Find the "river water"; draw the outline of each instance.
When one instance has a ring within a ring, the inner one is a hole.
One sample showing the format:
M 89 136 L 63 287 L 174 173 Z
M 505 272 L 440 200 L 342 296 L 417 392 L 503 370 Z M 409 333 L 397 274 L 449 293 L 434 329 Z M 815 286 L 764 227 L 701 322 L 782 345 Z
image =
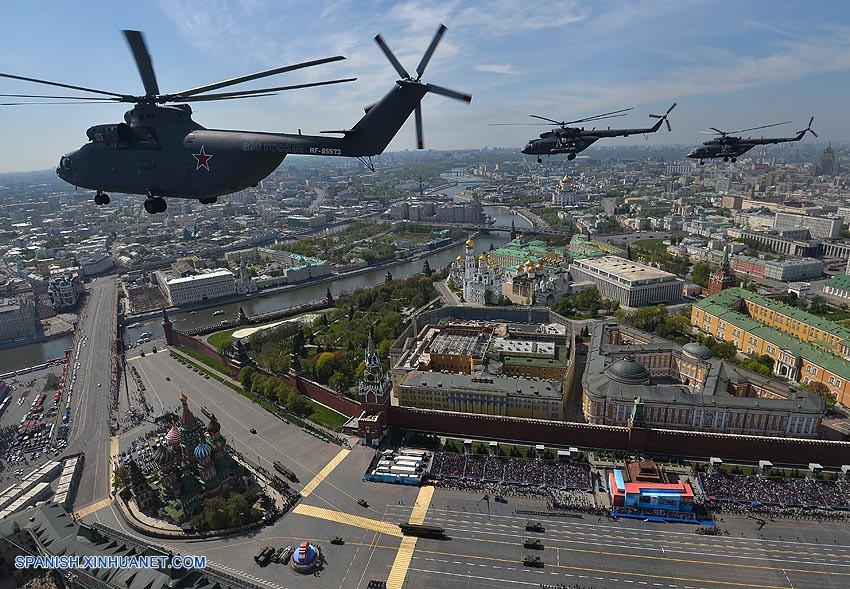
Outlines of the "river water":
M 421 272 L 425 261 L 435 270 L 448 265 L 459 255 L 465 255 L 465 245 L 459 245 L 423 257 L 415 261 L 400 263 L 396 265 L 312 285 L 307 285 L 271 295 L 255 294 L 243 300 L 193 312 L 174 313 L 169 315 L 176 329 L 186 330 L 236 318 L 241 306 L 249 317 L 323 298 L 329 287 L 333 296 L 383 283 L 388 270 L 394 278 L 402 278 Z M 0 373 L 34 365 L 63 355 L 65 348 L 70 347 L 71 337 L 40 343 L 0 351 Z M 157 317 L 125 329 L 125 340 L 129 343 L 137 341 L 143 333 L 155 338 L 162 337 L 161 319 Z M 503 207 L 488 206 L 483 208 L 488 216 L 494 217 L 496 225 L 510 225 L 512 220 L 518 228 L 531 226 L 524 218 Z M 475 252 L 479 253 L 489 250 L 491 245 L 498 248 L 509 240 L 509 235 L 503 231 L 479 235 L 475 240 Z M 461 170 L 451 170 L 442 176 L 447 179 L 458 181 L 458 185 L 439 191 L 451 196 L 475 183 L 477 179 L 463 175 Z M 212 314 L 220 310 L 224 312 L 217 315 Z

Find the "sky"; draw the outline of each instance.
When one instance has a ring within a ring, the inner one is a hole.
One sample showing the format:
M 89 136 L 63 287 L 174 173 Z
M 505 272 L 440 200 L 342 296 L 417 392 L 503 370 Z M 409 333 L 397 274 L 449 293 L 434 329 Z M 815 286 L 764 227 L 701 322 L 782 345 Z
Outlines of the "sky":
M 413 72 L 440 22 L 449 28 L 421 80 L 474 95 L 471 105 L 430 94 L 423 101 L 425 147 L 432 149 L 519 147 L 548 126 L 496 126 L 492 123 L 531 123 L 530 113 L 566 121 L 631 106 L 629 115 L 606 122 L 612 126 L 642 127 L 655 122 L 646 115 L 663 113 L 674 101 L 679 104 L 670 117 L 674 132 L 609 140 L 605 144 L 697 144 L 707 138 L 697 132 L 712 127 L 731 130 L 789 120 L 793 123 L 768 131 L 787 136 L 805 127 L 811 115 L 821 140 L 838 142 L 850 139 L 850 3 L 842 1 L 726 0 L 656 0 L 642 1 L 414 0 L 397 2 L 378 0 L 78 0 L 0 1 L 0 72 L 26 76 L 121 93 L 144 94 L 141 81 L 121 29 L 144 31 L 161 92 L 173 92 L 288 64 L 337 55 L 348 59 L 253 82 L 227 90 L 357 77 L 354 83 L 286 92 L 273 97 L 193 104 L 194 120 L 208 128 L 316 134 L 323 129 L 349 128 L 363 115 L 363 107 L 385 95 L 398 76 L 372 38 L 379 32 L 407 70 Z M 92 125 L 120 122 L 129 105 L 111 104 L 0 106 L 0 172 L 55 168 L 61 154 L 87 142 L 85 131 Z M 0 77 L 0 94 L 83 94 Z M 412 117 L 388 147 L 388 152 L 415 148 Z

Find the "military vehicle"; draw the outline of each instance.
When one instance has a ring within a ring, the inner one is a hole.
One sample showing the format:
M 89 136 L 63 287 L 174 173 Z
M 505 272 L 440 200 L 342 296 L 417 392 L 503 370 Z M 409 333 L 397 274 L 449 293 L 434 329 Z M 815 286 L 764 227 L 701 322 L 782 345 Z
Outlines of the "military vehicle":
M 398 525 L 403 534 L 409 536 L 427 537 L 436 538 L 441 538 L 445 536 L 445 531 L 443 527 L 403 523 Z
M 363 500 L 362 498 L 357 501 L 358 505 L 359 505 L 365 508 L 368 508 L 369 506 L 368 502 L 364 499 Z
M 544 564 L 540 557 L 534 556 L 535 557 L 529 556 L 525 556 L 523 560 L 523 565 L 528 567 L 543 568 Z
M 345 541 L 342 537 L 336 536 L 338 537 L 334 537 L 331 541 L 332 544 L 337 545 L 343 545 Z
M 259 566 L 264 567 L 268 565 L 271 561 L 275 551 L 273 547 L 265 547 L 259 554 L 254 556 L 255 561 Z
M 544 550 L 544 546 L 541 540 L 537 538 L 525 538 L 523 544 L 525 548 L 540 550 Z
M 545 531 L 544 527 L 541 523 L 537 522 L 528 521 L 525 526 L 526 531 L 540 532 L 541 533 Z
M 735 163 L 739 157 L 757 145 L 775 144 L 800 141 L 808 133 L 818 137 L 811 127 L 814 117 L 811 117 L 808 126 L 792 137 L 756 138 L 749 137 L 743 138 L 735 134 L 787 124 L 792 121 L 759 126 L 730 132 L 711 127 L 711 131 L 705 133 L 717 135 L 716 137 L 707 141 L 687 154 L 687 158 L 698 159 L 701 166 L 705 159 L 721 158 L 725 162 Z
M 273 465 L 276 470 L 282 474 L 292 482 L 299 482 L 297 475 L 292 471 L 284 466 L 283 464 L 278 461 L 274 461 Z

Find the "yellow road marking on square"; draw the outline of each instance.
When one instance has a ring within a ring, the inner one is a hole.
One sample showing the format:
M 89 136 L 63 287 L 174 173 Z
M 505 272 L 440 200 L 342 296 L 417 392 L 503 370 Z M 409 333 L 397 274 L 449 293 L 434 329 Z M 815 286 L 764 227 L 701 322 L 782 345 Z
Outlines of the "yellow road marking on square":
M 343 512 L 319 507 L 311 506 L 299 503 L 291 512 L 309 517 L 313 517 L 381 533 L 397 537 L 401 537 L 402 533 L 397 525 L 386 522 L 345 513 Z
M 79 518 L 81 518 L 91 514 L 110 505 L 112 501 L 112 498 L 107 498 L 84 507 L 74 512 L 74 515 Z
M 310 481 L 304 487 L 301 493 L 302 497 L 308 497 L 318 486 L 336 467 L 351 451 L 347 449 L 341 449 L 339 453 Z
M 417 538 L 410 536 L 404 536 L 387 580 L 387 589 L 402 589 L 416 546 Z M 435 490 L 434 486 L 425 486 L 420 488 L 417 498 L 408 523 L 419 525 L 423 524 Z

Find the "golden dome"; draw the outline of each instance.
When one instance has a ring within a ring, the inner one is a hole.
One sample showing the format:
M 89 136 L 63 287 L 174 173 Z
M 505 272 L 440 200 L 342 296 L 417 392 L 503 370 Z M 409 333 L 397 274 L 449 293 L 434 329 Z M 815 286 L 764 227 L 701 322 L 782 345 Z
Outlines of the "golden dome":
M 481 254 L 478 258 L 479 261 L 486 261 L 487 258 L 485 254 Z
M 523 266 L 521 265 L 517 265 L 516 267 L 516 271 L 518 272 L 522 272 L 523 270 Z
M 474 243 L 472 239 L 470 237 L 465 243 L 465 244 L 467 248 L 471 249 L 474 247 Z
M 529 260 L 528 259 L 525 263 L 525 266 L 526 268 L 533 267 L 533 263 Z
M 185 394 L 185 392 L 181 391 L 181 395 L 180 395 L 179 399 L 181 403 L 185 403 L 188 399 L 188 398 Z
M 543 264 L 542 262 L 538 262 L 537 266 L 536 264 L 536 269 L 539 270 L 543 270 L 544 268 Z
M 464 259 L 463 257 L 459 255 L 456 259 L 457 262 L 460 263 L 464 261 Z

